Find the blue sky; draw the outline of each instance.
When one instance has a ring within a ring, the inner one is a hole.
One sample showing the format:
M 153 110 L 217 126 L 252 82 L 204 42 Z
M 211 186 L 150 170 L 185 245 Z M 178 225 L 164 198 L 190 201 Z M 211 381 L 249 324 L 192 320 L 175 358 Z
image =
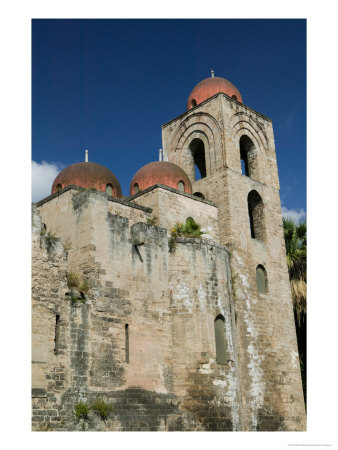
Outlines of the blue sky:
M 224 77 L 236 85 L 242 95 L 244 104 L 272 119 L 273 123 L 281 189 L 282 206 L 299 218 L 306 210 L 306 21 L 301 19 L 293 20 L 238 19 L 192 20 L 54 20 L 32 20 L 32 140 L 33 182 L 36 186 L 33 201 L 49 194 L 52 179 L 61 168 L 84 159 L 84 150 L 89 149 L 89 160 L 105 165 L 118 177 L 124 194 L 128 196 L 130 180 L 140 167 L 158 158 L 158 150 L 161 146 L 161 126 L 185 111 L 188 97 L 194 86 L 203 79 L 210 76 L 210 69 L 214 68 L 216 76 Z

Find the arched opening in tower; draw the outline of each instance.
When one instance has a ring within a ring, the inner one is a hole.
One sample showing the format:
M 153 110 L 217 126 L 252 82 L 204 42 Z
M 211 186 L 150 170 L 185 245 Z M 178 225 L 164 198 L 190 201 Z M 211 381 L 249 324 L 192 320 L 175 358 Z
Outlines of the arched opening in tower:
M 202 140 L 198 138 L 196 138 L 191 141 L 189 148 L 191 152 L 193 158 L 195 170 L 195 181 L 196 181 L 202 178 L 206 177 L 205 149 L 204 144 Z
M 263 202 L 261 197 L 256 190 L 251 190 L 248 195 L 248 209 L 250 228 L 251 238 L 261 240 L 263 241 L 265 237 L 264 214 L 264 207 Z
M 242 174 L 249 177 L 253 177 L 255 170 L 255 163 L 256 165 L 255 156 L 255 147 L 253 143 L 249 137 L 243 134 L 240 139 L 240 152 L 241 164 Z
M 267 292 L 267 275 L 264 266 L 260 265 L 258 265 L 256 269 L 256 281 L 257 289 L 259 294 L 266 294 Z

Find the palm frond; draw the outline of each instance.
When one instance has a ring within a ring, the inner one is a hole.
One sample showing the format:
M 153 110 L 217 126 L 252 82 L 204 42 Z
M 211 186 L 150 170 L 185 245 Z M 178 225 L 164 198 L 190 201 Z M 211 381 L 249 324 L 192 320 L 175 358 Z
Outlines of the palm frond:
M 298 324 L 300 327 L 306 315 L 307 311 L 307 304 L 306 300 L 307 292 L 307 286 L 305 280 L 291 280 L 291 290 L 294 309 Z

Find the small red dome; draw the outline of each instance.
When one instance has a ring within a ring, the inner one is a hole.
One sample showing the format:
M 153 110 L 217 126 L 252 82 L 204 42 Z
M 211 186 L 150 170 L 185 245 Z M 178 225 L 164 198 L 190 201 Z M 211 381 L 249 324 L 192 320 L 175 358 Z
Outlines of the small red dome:
M 142 167 L 134 176 L 130 185 L 130 197 L 140 191 L 157 184 L 161 184 L 191 194 L 192 192 L 192 188 L 190 180 L 187 174 L 177 165 L 166 161 L 155 161 L 157 162 L 152 162 Z
M 220 92 L 222 92 L 242 103 L 242 98 L 240 93 L 236 87 L 229 81 L 223 78 L 219 77 L 210 77 L 203 80 L 195 86 L 190 95 L 188 99 L 187 108 L 188 110 L 199 104 L 207 99 Z
M 89 162 L 79 162 L 81 163 L 76 163 L 64 169 L 58 174 L 53 183 L 52 190 L 52 194 L 60 189 L 72 184 L 84 188 L 93 188 L 105 192 L 114 197 L 121 198 L 122 196 L 121 188 L 119 182 L 113 173 L 108 169 L 100 164 Z

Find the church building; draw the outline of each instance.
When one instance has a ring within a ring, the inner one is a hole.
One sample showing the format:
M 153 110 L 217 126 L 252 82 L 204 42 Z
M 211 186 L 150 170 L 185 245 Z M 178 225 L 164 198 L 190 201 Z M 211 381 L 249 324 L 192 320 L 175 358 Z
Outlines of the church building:
M 162 126 L 162 148 L 158 161 L 145 163 L 131 179 L 129 198 L 122 196 L 118 176 L 102 165 L 86 160 L 65 168 L 56 178 L 51 188 L 51 195 L 34 204 L 32 210 L 32 430 L 59 431 L 305 431 L 306 419 L 291 295 L 284 243 L 277 164 L 272 123 L 270 119 L 246 106 L 238 89 L 226 79 L 214 76 L 213 70 L 211 76 L 195 86 L 188 98 L 186 111 Z

